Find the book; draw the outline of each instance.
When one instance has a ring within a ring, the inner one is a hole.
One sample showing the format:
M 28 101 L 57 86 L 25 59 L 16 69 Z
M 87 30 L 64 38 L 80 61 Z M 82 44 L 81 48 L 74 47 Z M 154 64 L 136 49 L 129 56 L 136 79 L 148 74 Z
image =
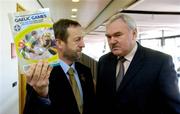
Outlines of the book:
M 42 61 L 48 61 L 50 65 L 55 66 L 58 62 L 58 56 L 56 47 L 55 42 L 55 38 L 53 28 L 53 22 L 50 16 L 50 13 L 48 8 L 45 8 L 34 11 L 26 11 L 13 13 L 9 14 L 9 19 L 11 30 L 12 30 L 13 40 L 15 44 L 17 56 L 18 56 L 18 60 L 20 69 L 21 74 L 22 73 L 26 72 L 29 67 L 30 64 L 36 63 L 41 60 Z

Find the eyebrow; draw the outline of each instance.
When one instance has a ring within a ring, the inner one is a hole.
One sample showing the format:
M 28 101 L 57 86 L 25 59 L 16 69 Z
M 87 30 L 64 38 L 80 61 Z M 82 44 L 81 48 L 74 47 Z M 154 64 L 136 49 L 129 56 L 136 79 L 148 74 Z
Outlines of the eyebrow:
M 107 35 L 107 37 L 119 34 L 122 34 L 122 32 L 116 32 L 110 35 L 111 34 L 105 34 L 106 37 Z
M 105 34 L 106 37 L 111 36 L 109 34 Z

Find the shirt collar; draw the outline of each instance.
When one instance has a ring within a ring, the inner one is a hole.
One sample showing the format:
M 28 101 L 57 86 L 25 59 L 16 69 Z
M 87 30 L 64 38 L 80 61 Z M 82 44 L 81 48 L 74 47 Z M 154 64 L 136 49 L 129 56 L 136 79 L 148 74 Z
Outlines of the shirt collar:
M 132 49 L 130 53 L 128 53 L 125 57 L 127 61 L 131 62 L 137 50 L 137 46 L 138 48 L 137 43 L 135 43 L 135 45 L 133 49 Z
M 67 73 L 70 67 L 72 67 L 75 71 L 75 63 L 74 63 L 70 66 L 63 61 L 61 60 L 59 60 L 60 65 L 65 73 Z

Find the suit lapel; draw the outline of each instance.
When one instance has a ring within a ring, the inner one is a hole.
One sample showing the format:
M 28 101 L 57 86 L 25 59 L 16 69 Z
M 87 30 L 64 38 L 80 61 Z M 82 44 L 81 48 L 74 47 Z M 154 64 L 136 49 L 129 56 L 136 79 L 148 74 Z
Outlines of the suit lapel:
M 55 75 L 53 77 L 55 78 L 55 82 L 58 84 L 62 84 L 62 83 L 68 86 L 69 89 L 71 89 L 71 86 L 68 79 L 67 79 L 66 75 L 63 70 L 61 66 L 60 65 L 55 67 L 56 70 L 53 71 L 56 71 Z
M 75 67 L 77 71 L 78 75 L 81 85 L 82 89 L 84 89 L 84 85 L 86 81 L 86 77 L 85 74 L 86 76 L 85 71 L 82 71 L 81 67 L 80 69 L 78 63 L 76 61 L 75 66 Z
M 124 87 L 125 88 L 130 82 L 131 84 L 131 82 L 135 77 L 137 73 L 141 68 L 142 67 L 144 62 L 143 60 L 144 56 L 143 47 L 139 45 L 138 44 L 138 48 L 135 54 L 133 59 L 132 60 L 128 69 L 122 81 L 118 91 L 122 91 Z
M 78 72 L 79 79 L 83 90 L 84 88 L 84 86 L 86 81 L 86 77 L 84 73 L 80 72 L 81 73 Z
M 103 66 L 103 73 L 102 71 L 103 79 L 105 82 L 103 83 L 107 83 L 109 87 L 107 89 L 109 88 L 109 90 L 107 90 L 113 94 L 117 93 L 116 92 L 116 66 L 118 61 L 116 56 L 114 56 L 111 52 L 110 55 L 109 55 L 107 60 L 103 63 L 102 68 Z

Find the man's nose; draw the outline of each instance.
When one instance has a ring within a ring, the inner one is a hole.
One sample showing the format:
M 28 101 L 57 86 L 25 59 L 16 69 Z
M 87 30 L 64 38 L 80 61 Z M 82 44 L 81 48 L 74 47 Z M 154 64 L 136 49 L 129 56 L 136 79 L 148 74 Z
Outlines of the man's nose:
M 80 42 L 80 47 L 83 47 L 81 48 L 85 47 L 85 44 L 83 38 Z
M 113 44 L 116 43 L 116 38 L 112 36 L 111 37 L 109 40 L 109 43 Z

